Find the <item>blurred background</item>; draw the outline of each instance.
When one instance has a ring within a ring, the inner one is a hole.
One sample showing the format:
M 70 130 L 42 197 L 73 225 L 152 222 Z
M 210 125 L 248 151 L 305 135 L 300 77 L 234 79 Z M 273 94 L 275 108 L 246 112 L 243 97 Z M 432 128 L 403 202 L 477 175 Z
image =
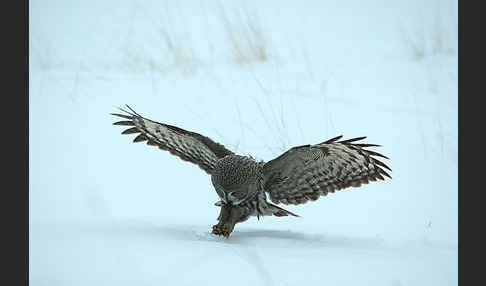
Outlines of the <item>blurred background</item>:
M 458 96 L 457 1 L 419 0 L 271 1 L 71 1 L 35 0 L 29 5 L 29 155 L 30 285 L 187 285 L 217 283 L 272 285 L 457 285 L 457 100 Z M 132 144 L 133 136 L 119 135 L 123 128 L 111 124 L 117 120 L 109 114 L 125 104 L 150 119 L 204 134 L 235 152 L 268 161 L 294 146 L 318 143 L 339 135 L 349 138 L 367 136 L 366 142 L 384 145 L 373 149 L 391 158 L 384 162 L 391 167 L 393 179 L 347 189 L 301 206 L 286 206 L 303 218 L 267 217 L 238 224 L 229 240 L 209 235 L 220 209 L 213 205 L 218 199 L 207 174 L 194 165 L 143 143 Z

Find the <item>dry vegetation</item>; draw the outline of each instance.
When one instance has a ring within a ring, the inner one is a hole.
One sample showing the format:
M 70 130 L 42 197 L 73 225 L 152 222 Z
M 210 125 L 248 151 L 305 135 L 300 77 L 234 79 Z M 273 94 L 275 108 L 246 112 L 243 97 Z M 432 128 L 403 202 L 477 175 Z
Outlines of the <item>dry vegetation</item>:
M 265 37 L 262 26 L 256 13 L 251 13 L 247 8 L 235 9 L 231 18 L 221 4 L 219 7 L 220 15 L 228 41 L 230 45 L 233 59 L 237 64 L 247 64 L 257 62 L 268 62 L 270 54 L 269 56 L 268 44 Z
M 154 17 L 147 12 L 143 6 L 138 6 L 137 9 L 141 15 L 140 19 L 132 19 L 132 22 L 138 21 L 142 19 L 150 23 L 150 31 L 154 36 L 150 37 L 142 43 L 130 36 L 130 32 L 124 47 L 121 48 L 122 56 L 122 66 L 126 69 L 136 72 L 152 72 L 162 73 L 174 70 L 179 70 L 186 74 L 193 74 L 203 63 L 196 54 L 193 48 L 193 43 L 188 39 L 183 37 L 183 33 L 177 28 L 177 24 L 174 20 L 167 6 Z M 145 45 L 155 49 L 149 49 L 143 47 Z M 159 19 L 164 19 L 161 23 Z
M 457 30 L 457 24 L 450 21 L 440 9 L 437 9 L 432 16 L 419 18 L 420 25 L 414 28 L 406 28 L 404 24 L 399 25 L 399 31 L 402 40 L 408 49 L 412 59 L 419 61 L 429 56 L 440 55 L 454 55 L 457 51 L 457 39 L 458 35 Z M 426 20 L 433 20 L 427 24 Z
M 127 20 L 128 26 L 125 35 L 120 35 L 125 39 L 114 48 L 119 54 L 117 59 L 110 58 L 106 62 L 94 61 L 92 69 L 119 70 L 132 73 L 164 73 L 176 70 L 181 71 L 185 74 L 192 74 L 201 68 L 209 66 L 213 63 L 213 58 L 208 58 L 196 47 L 207 46 L 213 46 L 218 43 L 222 53 L 215 56 L 222 59 L 229 54 L 231 64 L 243 65 L 268 62 L 270 58 L 269 43 L 264 32 L 264 29 L 256 12 L 243 5 L 237 8 L 226 9 L 220 4 L 209 9 L 211 13 L 205 18 L 216 19 L 213 29 L 221 32 L 210 34 L 209 37 L 191 39 L 191 33 L 195 32 L 185 25 L 185 17 L 192 17 L 185 14 L 185 10 L 166 5 L 159 11 L 150 11 L 144 7 L 143 1 L 133 5 L 131 14 Z M 33 62 L 41 69 L 46 70 L 54 68 L 53 57 L 56 47 L 47 44 L 45 40 L 39 37 L 31 37 L 31 53 Z M 209 25 L 207 21 L 201 23 L 202 27 Z

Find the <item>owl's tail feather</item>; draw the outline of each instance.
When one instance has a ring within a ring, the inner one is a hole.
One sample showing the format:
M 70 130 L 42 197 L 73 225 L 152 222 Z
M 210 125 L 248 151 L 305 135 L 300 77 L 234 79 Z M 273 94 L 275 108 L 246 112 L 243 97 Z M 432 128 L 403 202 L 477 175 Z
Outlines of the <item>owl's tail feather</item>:
M 292 215 L 290 216 L 300 217 L 300 216 L 293 213 L 282 208 L 272 204 L 268 202 L 267 203 L 267 204 L 270 208 L 273 213 L 273 215 L 278 217 L 287 216 Z

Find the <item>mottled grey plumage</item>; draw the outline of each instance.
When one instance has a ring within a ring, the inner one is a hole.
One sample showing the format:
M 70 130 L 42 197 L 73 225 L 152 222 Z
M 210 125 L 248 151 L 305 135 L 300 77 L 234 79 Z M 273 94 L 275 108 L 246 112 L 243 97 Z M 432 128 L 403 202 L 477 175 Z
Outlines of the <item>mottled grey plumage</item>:
M 251 216 L 298 216 L 267 201 L 266 194 L 268 192 L 271 202 L 297 205 L 316 200 L 320 197 L 351 186 L 358 187 L 371 181 L 384 180 L 384 176 L 391 178 L 382 168 L 391 170 L 383 163 L 373 156 L 388 158 L 380 154 L 363 148 L 380 146 L 373 144 L 359 144 L 353 143 L 366 137 L 361 137 L 338 142 L 342 135 L 316 145 L 306 145 L 294 147 L 276 158 L 266 163 L 262 161 L 258 162 L 251 157 L 237 155 L 205 136 L 173 126 L 146 119 L 127 106 L 130 111 L 119 109 L 127 114 L 111 114 L 129 120 L 116 122 L 113 124 L 131 126 L 121 134 L 139 133 L 134 142 L 147 141 L 148 145 L 158 146 L 161 150 L 166 150 L 186 161 L 192 162 L 211 175 L 212 184 L 221 200 L 216 203 L 221 209 L 217 225 L 213 226 L 212 233 L 229 237 L 236 223 L 245 221 Z

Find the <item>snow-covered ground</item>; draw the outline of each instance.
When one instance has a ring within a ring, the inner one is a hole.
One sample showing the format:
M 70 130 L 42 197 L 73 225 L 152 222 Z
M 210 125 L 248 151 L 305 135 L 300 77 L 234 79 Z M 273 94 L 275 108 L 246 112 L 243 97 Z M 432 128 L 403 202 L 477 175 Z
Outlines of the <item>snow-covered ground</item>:
M 457 285 L 457 200 L 457 63 L 457 1 L 382 0 L 310 1 L 38 1 L 30 1 L 30 139 L 30 285 L 201 285 L 216 284 L 243 285 Z M 209 234 L 220 209 L 213 205 L 218 199 L 208 176 L 197 167 L 145 143 L 131 144 L 133 136 L 119 135 L 123 128 L 111 125 L 116 119 L 108 114 L 127 103 L 144 116 L 206 135 L 240 153 L 268 161 L 293 146 L 320 142 L 341 134 L 348 138 L 368 135 L 367 142 L 384 145 L 376 150 L 388 156 L 392 179 L 342 191 L 304 205 L 286 207 L 302 218 L 267 217 L 238 224 L 229 240 Z

